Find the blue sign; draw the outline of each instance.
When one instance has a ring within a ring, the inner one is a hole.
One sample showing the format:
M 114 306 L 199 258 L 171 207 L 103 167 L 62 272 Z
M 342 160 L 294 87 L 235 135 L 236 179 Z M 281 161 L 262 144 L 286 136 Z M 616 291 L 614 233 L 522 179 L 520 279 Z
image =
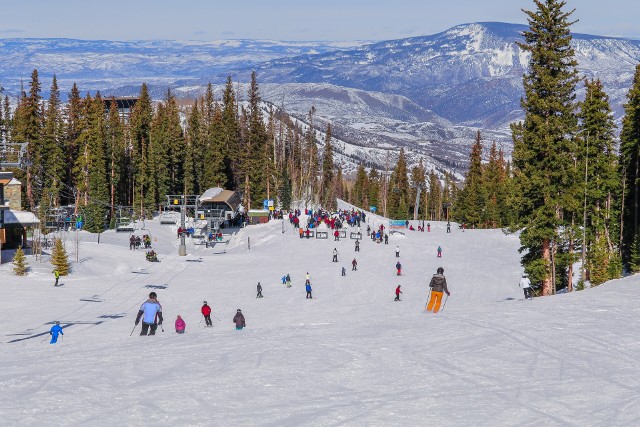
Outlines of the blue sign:
M 376 212 L 377 211 L 377 207 L 375 206 L 370 206 L 369 210 L 372 212 Z

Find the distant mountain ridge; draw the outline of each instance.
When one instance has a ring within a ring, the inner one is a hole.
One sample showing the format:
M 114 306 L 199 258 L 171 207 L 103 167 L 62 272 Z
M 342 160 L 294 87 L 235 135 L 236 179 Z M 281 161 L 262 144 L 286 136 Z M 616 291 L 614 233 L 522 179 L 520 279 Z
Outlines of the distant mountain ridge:
M 228 74 L 237 82 L 248 82 L 251 71 L 257 71 L 263 98 L 303 121 L 312 104 L 317 108 L 317 124 L 331 121 L 352 166 L 361 161 L 381 167 L 388 151 L 394 157 L 402 145 L 413 163 L 423 159 L 430 167 L 462 173 L 476 129 L 482 130 L 486 142 L 496 141 L 509 153 L 511 144 L 508 124 L 521 118 L 522 77 L 530 57 L 516 45 L 527 25 L 485 22 L 459 25 L 433 35 L 377 42 L 281 42 L 244 40 L 213 42 L 144 41 L 130 42 L 24 39 L 0 39 L 0 84 L 16 94 L 21 78 L 27 83 L 32 68 L 39 68 L 44 89 L 48 88 L 47 76 L 55 72 L 63 89 L 75 80 L 82 91 L 99 89 L 106 94 L 129 95 L 138 94 L 140 82 L 147 81 L 154 97 L 161 98 L 170 85 L 179 96 L 192 97 L 202 94 L 208 81 L 220 86 Z M 631 85 L 635 66 L 640 62 L 640 40 L 581 34 L 572 34 L 580 75 L 602 80 L 617 120 L 621 117 L 626 94 Z

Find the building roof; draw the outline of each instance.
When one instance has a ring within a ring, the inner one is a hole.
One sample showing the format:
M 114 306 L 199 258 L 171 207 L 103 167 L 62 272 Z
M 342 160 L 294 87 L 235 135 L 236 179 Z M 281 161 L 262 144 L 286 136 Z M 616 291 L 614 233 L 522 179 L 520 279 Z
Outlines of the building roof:
M 220 202 L 225 203 L 229 206 L 234 210 L 239 206 L 240 202 L 240 197 L 238 193 L 234 191 L 230 190 L 226 190 L 219 187 L 215 187 L 207 190 L 205 192 L 202 196 L 199 197 L 199 203 L 210 202 Z
M 40 222 L 36 215 L 31 212 L 26 211 L 12 210 L 5 211 L 4 225 L 19 225 L 25 227 L 34 227 L 39 226 Z
M 5 185 L 7 185 L 13 178 L 13 173 L 11 172 L 0 171 L 0 184 Z

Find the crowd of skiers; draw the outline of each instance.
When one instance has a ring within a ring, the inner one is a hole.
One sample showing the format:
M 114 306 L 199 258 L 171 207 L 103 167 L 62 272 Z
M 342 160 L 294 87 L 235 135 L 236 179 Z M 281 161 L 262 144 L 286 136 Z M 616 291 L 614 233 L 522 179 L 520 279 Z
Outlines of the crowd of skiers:
M 151 248 L 151 237 L 147 234 L 143 235 L 142 237 L 138 236 L 132 234 L 129 239 L 130 246 L 130 250 L 139 249 L 143 244 L 145 249 L 147 249 Z

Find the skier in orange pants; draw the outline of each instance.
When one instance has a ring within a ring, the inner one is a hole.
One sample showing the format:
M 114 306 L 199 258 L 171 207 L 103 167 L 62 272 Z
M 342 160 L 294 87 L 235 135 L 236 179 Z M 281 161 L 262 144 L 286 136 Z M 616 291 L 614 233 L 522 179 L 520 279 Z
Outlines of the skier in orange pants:
M 437 274 L 434 274 L 432 278 L 429 286 L 431 289 L 431 296 L 426 309 L 428 311 L 433 311 L 433 313 L 437 313 L 439 311 L 442 301 L 443 293 L 446 293 L 448 297 L 451 294 L 448 290 L 445 276 L 443 275 L 444 269 L 440 266 L 437 270 Z

